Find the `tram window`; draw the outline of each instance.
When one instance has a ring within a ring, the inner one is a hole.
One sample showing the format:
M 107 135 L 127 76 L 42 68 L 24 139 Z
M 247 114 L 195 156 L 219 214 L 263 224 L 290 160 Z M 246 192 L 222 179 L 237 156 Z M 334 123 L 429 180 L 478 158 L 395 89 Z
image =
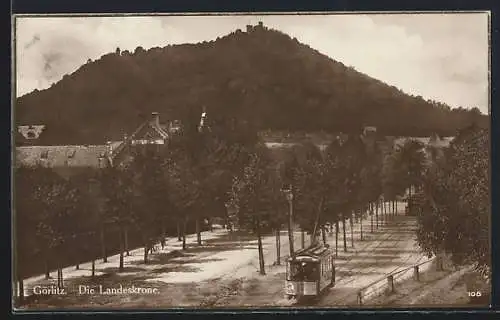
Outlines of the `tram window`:
M 320 274 L 321 269 L 319 270 L 317 269 L 322 267 L 319 263 L 309 262 L 299 262 L 291 264 L 291 268 L 290 279 L 293 281 L 317 281 Z
M 308 267 L 308 271 L 306 275 L 306 281 L 314 281 L 318 280 L 318 277 L 317 277 L 319 273 L 317 269 L 319 266 L 319 264 L 314 263 L 310 263 Z

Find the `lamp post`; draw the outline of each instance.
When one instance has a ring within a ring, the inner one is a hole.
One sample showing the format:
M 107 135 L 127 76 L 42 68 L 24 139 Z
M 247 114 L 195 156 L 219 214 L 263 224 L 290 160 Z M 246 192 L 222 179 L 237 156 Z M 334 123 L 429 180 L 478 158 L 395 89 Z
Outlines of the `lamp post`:
M 373 233 L 373 216 L 374 212 L 373 207 L 373 203 L 370 203 L 369 206 L 371 223 L 371 233 Z
M 381 220 L 381 225 L 384 225 L 385 223 L 385 216 L 383 208 L 384 204 L 384 198 L 382 194 L 379 198 L 379 202 L 378 200 L 380 206 Z
M 291 186 L 287 185 L 282 188 L 282 192 L 284 193 L 289 204 L 289 210 L 288 231 L 289 239 L 290 255 L 293 259 L 294 257 L 294 247 L 293 226 L 293 192 Z

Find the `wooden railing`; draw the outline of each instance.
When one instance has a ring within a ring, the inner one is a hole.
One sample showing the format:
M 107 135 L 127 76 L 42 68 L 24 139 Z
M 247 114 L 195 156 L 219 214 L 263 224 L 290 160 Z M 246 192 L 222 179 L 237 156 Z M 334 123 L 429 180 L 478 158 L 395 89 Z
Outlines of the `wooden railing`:
M 409 279 L 416 281 L 420 281 L 420 273 L 428 270 L 432 262 L 435 262 L 436 268 L 438 270 L 443 270 L 443 261 L 442 257 L 438 256 L 433 258 L 398 271 L 392 272 L 373 282 L 359 290 L 357 294 L 357 301 L 360 306 L 366 301 L 383 293 L 391 293 L 395 292 L 395 287 L 396 283 Z

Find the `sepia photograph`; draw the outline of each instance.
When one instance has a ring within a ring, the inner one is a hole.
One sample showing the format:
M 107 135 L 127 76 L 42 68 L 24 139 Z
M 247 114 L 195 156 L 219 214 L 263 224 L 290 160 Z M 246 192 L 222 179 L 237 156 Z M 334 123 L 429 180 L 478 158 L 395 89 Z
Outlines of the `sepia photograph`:
M 490 307 L 491 300 L 490 89 L 490 12 L 263 13 L 72 15 L 14 15 L 12 19 L 12 249 L 12 306 L 15 311 L 200 309 L 393 308 L 457 308 Z

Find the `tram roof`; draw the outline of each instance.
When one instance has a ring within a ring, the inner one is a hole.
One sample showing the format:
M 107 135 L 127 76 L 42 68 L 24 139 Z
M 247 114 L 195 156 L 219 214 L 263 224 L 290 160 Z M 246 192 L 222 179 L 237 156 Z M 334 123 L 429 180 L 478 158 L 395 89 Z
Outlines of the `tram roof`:
M 302 260 L 301 257 L 309 257 L 314 259 L 318 259 L 318 260 L 324 257 L 331 255 L 331 251 L 328 246 L 320 245 L 316 245 L 318 246 L 315 246 L 299 250 L 295 252 L 295 258 L 298 260 Z M 288 260 L 292 260 L 290 257 Z

